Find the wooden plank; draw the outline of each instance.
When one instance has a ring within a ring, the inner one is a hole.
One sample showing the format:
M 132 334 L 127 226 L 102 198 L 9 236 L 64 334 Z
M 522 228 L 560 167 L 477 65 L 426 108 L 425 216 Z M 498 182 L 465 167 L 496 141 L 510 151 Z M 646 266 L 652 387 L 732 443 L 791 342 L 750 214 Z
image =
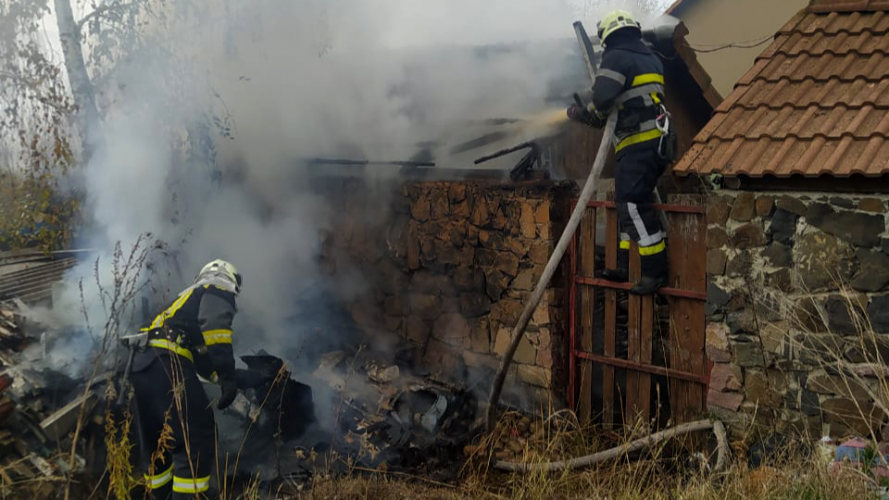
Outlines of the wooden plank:
M 640 331 L 641 323 L 641 297 L 628 293 L 628 360 L 637 363 L 641 363 L 641 335 Z M 628 370 L 626 375 L 625 416 L 625 424 L 632 426 L 636 423 L 639 416 L 638 398 L 640 385 L 640 372 L 633 370 Z M 629 281 L 633 283 L 638 282 L 641 276 L 641 266 L 637 243 L 632 241 L 629 253 Z
M 627 291 L 632 288 L 633 284 L 628 282 L 624 283 L 611 282 L 600 278 L 596 278 L 576 277 L 577 284 L 593 286 L 599 288 L 611 288 L 617 290 L 623 290 Z M 706 301 L 706 292 L 702 293 L 689 291 L 668 287 L 662 287 L 655 294 L 667 297 L 672 296 L 697 300 L 700 301 Z
M 616 350 L 615 341 L 615 335 L 617 320 L 617 292 L 611 288 L 604 291 L 604 343 L 603 353 L 605 357 L 615 357 Z M 603 391 L 603 424 L 605 428 L 610 428 L 614 422 L 615 369 L 609 365 L 604 365 L 602 377 Z M 616 268 L 617 264 L 618 236 L 618 225 L 616 209 L 606 209 L 606 267 L 612 269 Z
M 706 292 L 706 253 L 705 236 L 706 228 L 702 216 L 695 214 L 672 214 L 668 250 L 670 258 L 670 274 L 673 285 L 678 288 L 698 292 Z M 671 368 L 695 374 L 704 375 L 705 323 L 703 303 L 683 298 L 670 298 Z M 670 382 L 672 415 L 674 423 L 683 423 L 691 420 L 704 410 L 705 396 L 701 385 L 683 381 L 674 380 Z
M 687 258 L 686 270 L 688 274 L 687 278 L 687 285 L 689 290 L 705 293 L 707 289 L 706 263 L 707 259 L 705 215 L 697 214 L 685 216 L 693 226 L 689 232 L 689 252 Z M 689 334 L 685 339 L 687 351 L 690 355 L 690 371 L 704 376 L 707 367 L 706 350 L 706 326 L 705 303 L 695 302 L 688 302 L 689 316 L 688 322 Z M 688 398 L 690 415 L 690 419 L 695 419 L 704 414 L 706 410 L 706 388 L 696 384 L 687 384 L 689 394 Z
M 670 319 L 669 333 L 670 337 L 670 353 L 669 360 L 670 368 L 681 371 L 688 371 L 688 365 L 684 351 L 682 337 L 687 334 L 685 315 L 689 312 L 684 309 L 685 302 L 683 298 L 669 297 Z M 681 232 L 682 216 L 674 214 L 669 214 L 670 228 L 668 232 L 667 248 L 669 260 L 669 269 L 670 281 L 673 286 L 679 288 L 683 287 L 685 283 L 686 247 L 687 243 Z M 681 380 L 671 380 L 669 384 L 671 413 L 671 419 L 674 425 L 687 421 L 686 409 L 688 402 L 686 386 Z
M 568 353 L 569 371 L 567 397 L 570 409 L 577 411 L 577 358 L 575 354 L 577 350 L 578 324 L 577 298 L 578 238 L 577 231 L 572 237 L 568 252 L 569 264 L 569 271 L 566 277 L 566 288 L 568 292 L 567 330 L 569 337 L 569 346 Z M 576 203 L 571 203 L 568 212 L 572 213 Z
M 602 355 L 586 353 L 578 351 L 575 355 L 582 359 L 588 359 L 600 364 L 623 368 L 631 369 L 668 378 L 673 378 L 695 382 L 700 385 L 706 384 L 707 380 L 701 376 L 673 370 L 662 366 L 652 365 L 637 364 L 628 360 L 610 357 L 606 357 Z
M 640 361 L 647 365 L 651 365 L 652 359 L 654 320 L 654 296 L 650 295 L 641 298 L 640 340 L 639 343 Z M 638 372 L 638 387 L 637 406 L 639 413 L 646 423 L 650 421 L 652 417 L 650 412 L 651 382 L 651 375 L 645 372 Z
M 593 278 L 595 270 L 595 230 L 596 226 L 595 209 L 587 209 L 581 222 L 579 250 L 579 275 Z M 592 352 L 593 348 L 594 306 L 595 289 L 584 285 L 581 290 L 580 329 L 580 350 L 584 352 Z M 581 422 L 585 424 L 590 422 L 592 418 L 592 400 L 593 366 L 589 360 L 582 360 L 580 364 L 580 373 L 578 415 Z

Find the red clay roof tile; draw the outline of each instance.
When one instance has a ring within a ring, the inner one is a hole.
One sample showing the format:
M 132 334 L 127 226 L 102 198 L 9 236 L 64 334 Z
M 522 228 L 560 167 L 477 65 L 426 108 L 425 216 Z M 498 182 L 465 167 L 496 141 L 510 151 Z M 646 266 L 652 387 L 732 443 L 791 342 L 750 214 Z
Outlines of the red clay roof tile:
M 692 147 L 673 169 L 681 175 L 687 173 L 787 177 L 794 175 L 846 177 L 855 174 L 873 177 L 889 174 L 889 15 L 889 0 L 813 0 L 810 6 L 788 22 L 715 112 L 713 118 L 694 140 Z

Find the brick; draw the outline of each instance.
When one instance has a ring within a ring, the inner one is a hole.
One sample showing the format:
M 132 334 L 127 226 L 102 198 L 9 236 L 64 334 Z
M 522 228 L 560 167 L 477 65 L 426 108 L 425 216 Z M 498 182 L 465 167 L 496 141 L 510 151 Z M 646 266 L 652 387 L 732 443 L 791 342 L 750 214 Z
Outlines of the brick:
M 713 406 L 726 409 L 732 411 L 738 411 L 743 401 L 743 395 L 738 393 L 729 393 L 710 390 L 708 394 L 707 401 L 708 406 Z
M 521 364 L 535 364 L 537 353 L 535 349 L 527 335 L 523 335 L 521 340 L 517 348 L 514 358 L 514 362 Z
M 542 327 L 538 329 L 538 349 L 547 349 L 552 346 L 552 330 L 546 327 Z
M 708 228 L 707 233 L 707 245 L 709 249 L 721 248 L 729 243 L 730 240 L 728 235 L 724 228 L 716 226 Z
M 537 208 L 535 214 L 535 223 L 542 224 L 551 222 L 550 213 L 550 201 L 543 201 Z
M 731 352 L 727 350 L 719 349 L 708 345 L 706 348 L 707 358 L 715 363 L 727 363 L 731 362 L 733 358 Z
M 716 248 L 708 250 L 707 255 L 707 274 L 714 276 L 719 276 L 725 273 L 727 265 L 727 258 L 726 254 L 723 250 Z
M 755 212 L 755 197 L 753 193 L 745 193 L 738 194 L 734 202 L 730 216 L 732 220 L 743 222 L 748 222 L 753 219 Z
M 546 224 L 538 224 L 538 229 L 537 233 L 539 238 L 546 240 L 550 240 L 553 239 L 553 228 L 551 223 Z
M 431 213 L 431 207 L 429 199 L 424 197 L 416 201 L 411 204 L 411 214 L 414 219 L 421 221 L 425 221 L 430 219 Z
M 711 196 L 707 202 L 707 211 L 706 218 L 708 224 L 713 224 L 721 226 L 727 222 L 731 209 L 732 198 L 725 196 Z
M 739 249 L 745 249 L 753 247 L 763 246 L 767 243 L 767 239 L 761 227 L 757 224 L 745 224 L 734 231 L 731 241 L 734 246 Z
M 710 389 L 721 392 L 738 391 L 742 388 L 743 374 L 741 368 L 735 365 L 724 363 L 718 363 L 713 366 L 710 377 Z
M 471 331 L 471 350 L 477 353 L 488 354 L 491 352 L 491 347 L 490 326 L 487 320 L 482 319 L 474 324 Z
M 505 328 L 501 328 L 497 332 L 495 340 L 494 338 L 493 353 L 502 358 L 507 350 L 510 343 L 511 335 L 511 331 Z
M 725 350 L 729 350 L 729 339 L 728 341 L 729 330 L 728 326 L 722 323 L 708 323 L 706 327 L 706 344 L 715 348 Z
M 886 209 L 885 205 L 882 200 L 875 198 L 864 198 L 859 201 L 858 205 L 858 209 L 864 211 L 876 213 L 885 213 Z
M 539 243 L 532 246 L 530 250 L 530 258 L 532 263 L 537 264 L 546 264 L 548 261 L 553 250 L 551 243 Z
M 770 196 L 761 196 L 756 199 L 755 209 L 756 207 L 756 214 L 761 217 L 766 217 L 770 216 L 774 208 L 774 198 Z
M 535 310 L 532 316 L 532 321 L 535 325 L 540 326 L 547 325 L 551 323 L 551 317 L 548 305 L 541 303 Z
M 553 357 L 551 348 L 544 347 L 541 345 L 538 349 L 536 361 L 536 364 L 544 368 L 551 369 L 553 366 Z
M 537 227 L 535 211 L 533 206 L 528 202 L 523 202 L 521 206 L 521 216 L 520 220 L 522 235 L 526 238 L 534 238 L 537 233 Z
M 448 313 L 438 318 L 435 322 L 433 328 L 433 337 L 445 343 L 463 348 L 468 348 L 471 344 L 471 327 L 462 315 L 455 313 Z

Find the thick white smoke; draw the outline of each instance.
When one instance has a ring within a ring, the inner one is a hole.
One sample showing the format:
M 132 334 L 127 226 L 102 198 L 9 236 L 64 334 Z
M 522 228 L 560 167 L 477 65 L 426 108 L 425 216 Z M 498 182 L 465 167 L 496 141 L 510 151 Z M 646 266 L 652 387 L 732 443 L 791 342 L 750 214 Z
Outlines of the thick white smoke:
M 458 137 L 468 121 L 528 116 L 561 104 L 549 102 L 548 82 L 567 68 L 565 46 L 552 40 L 573 40 L 572 22 L 583 12 L 589 31 L 602 9 L 563 0 L 308 0 L 201 0 L 197 9 L 177 14 L 177 1 L 165 2 L 171 10 L 165 23 L 149 20 L 143 28 L 147 49 L 130 57 L 98 86 L 105 118 L 105 148 L 85 169 L 92 226 L 84 244 L 103 250 L 102 279 L 110 278 L 108 250 L 119 240 L 127 249 L 141 233 L 151 233 L 178 252 L 179 277 L 168 259 L 160 261 L 163 284 L 173 293 L 186 286 L 203 263 L 219 257 L 232 261 L 246 280 L 239 304 L 237 350 L 265 348 L 274 354 L 301 344 L 310 333 L 289 322 L 295 304 L 321 282 L 316 262 L 322 232 L 337 207 L 311 191 L 302 158 L 335 157 L 406 160 L 417 152 L 417 143 Z M 74 323 L 80 319 L 78 287 L 71 287 L 62 302 Z M 336 283 L 337 292 L 347 295 L 361 292 L 360 280 Z M 198 148 L 202 124 L 208 124 L 215 150 Z M 95 290 L 87 281 L 88 309 L 101 316 Z M 208 112 L 231 129 L 232 139 L 221 136 Z M 92 264 L 76 269 L 71 278 L 92 275 Z M 170 146 L 191 145 L 190 154 L 175 154 Z M 187 161 L 211 153 L 216 155 L 215 162 Z M 440 166 L 461 167 L 445 157 L 435 157 Z M 494 56 L 479 56 L 482 45 Z M 384 175 L 384 166 L 370 175 Z

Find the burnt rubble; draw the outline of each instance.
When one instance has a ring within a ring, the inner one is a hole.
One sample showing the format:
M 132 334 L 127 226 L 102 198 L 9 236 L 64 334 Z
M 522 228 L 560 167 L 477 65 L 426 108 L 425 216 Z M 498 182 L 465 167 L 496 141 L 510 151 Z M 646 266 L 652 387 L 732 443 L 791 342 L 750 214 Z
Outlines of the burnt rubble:
M 376 351 L 363 346 L 356 336 L 342 335 L 335 344 L 360 348 L 318 351 L 332 346 L 320 344 L 291 356 L 299 362 L 292 364 L 263 351 L 239 357 L 243 367 L 238 368 L 239 395 L 228 409 L 216 412 L 221 456 L 228 453 L 228 470 L 237 482 L 241 479 L 304 485 L 316 474 L 334 475 L 373 470 L 399 470 L 451 479 L 464 459 L 463 449 L 480 431 L 479 402 L 473 391 L 434 378 L 417 365 L 405 344 L 383 342 Z M 119 421 L 122 408 L 110 407 L 106 392 L 114 379 L 112 371 L 94 378 L 88 393 L 85 389 L 87 376 L 58 359 L 70 338 L 83 332 L 54 331 L 9 308 L 0 307 L 0 472 L 0 485 L 42 477 L 65 477 L 74 472 L 98 478 L 105 464 L 104 435 L 108 411 Z M 70 450 L 79 417 L 84 417 L 77 449 L 83 450 L 74 462 L 76 471 L 70 470 L 70 455 L 61 450 Z M 212 401 L 218 394 L 218 387 L 208 382 L 205 386 Z M 139 456 L 134 435 L 132 456 Z
M 4 485 L 46 477 L 57 477 L 72 472 L 70 454 L 61 454 L 59 450 L 70 449 L 71 437 L 82 408 L 86 404 L 84 414 L 88 416 L 99 400 L 98 395 L 110 377 L 102 376 L 93 379 L 93 389 L 86 393 L 84 384 L 46 366 L 43 362 L 48 347 L 43 328 L 15 311 L 22 309 L 21 304 L 0 305 L 0 409 L 0 482 Z M 86 458 L 75 456 L 74 469 L 83 469 L 86 465 Z M 86 432 L 101 422 L 88 419 L 81 427 Z
M 241 358 L 248 367 L 239 377 L 245 386 L 260 381 L 254 388 L 244 391 L 232 406 L 220 414 L 220 426 L 236 425 L 251 435 L 241 444 L 242 431 L 230 433 L 238 439 L 223 439 L 222 448 L 232 453 L 240 449 L 242 467 L 248 474 L 259 474 L 266 481 L 285 480 L 302 484 L 318 471 L 335 474 L 367 470 L 408 470 L 414 472 L 449 474 L 448 470 L 461 463 L 463 448 L 475 435 L 478 406 L 477 398 L 467 390 L 413 374 L 408 366 L 388 363 L 383 355 L 369 352 L 332 351 L 320 357 L 313 373 L 291 374 L 280 359 L 262 352 Z

